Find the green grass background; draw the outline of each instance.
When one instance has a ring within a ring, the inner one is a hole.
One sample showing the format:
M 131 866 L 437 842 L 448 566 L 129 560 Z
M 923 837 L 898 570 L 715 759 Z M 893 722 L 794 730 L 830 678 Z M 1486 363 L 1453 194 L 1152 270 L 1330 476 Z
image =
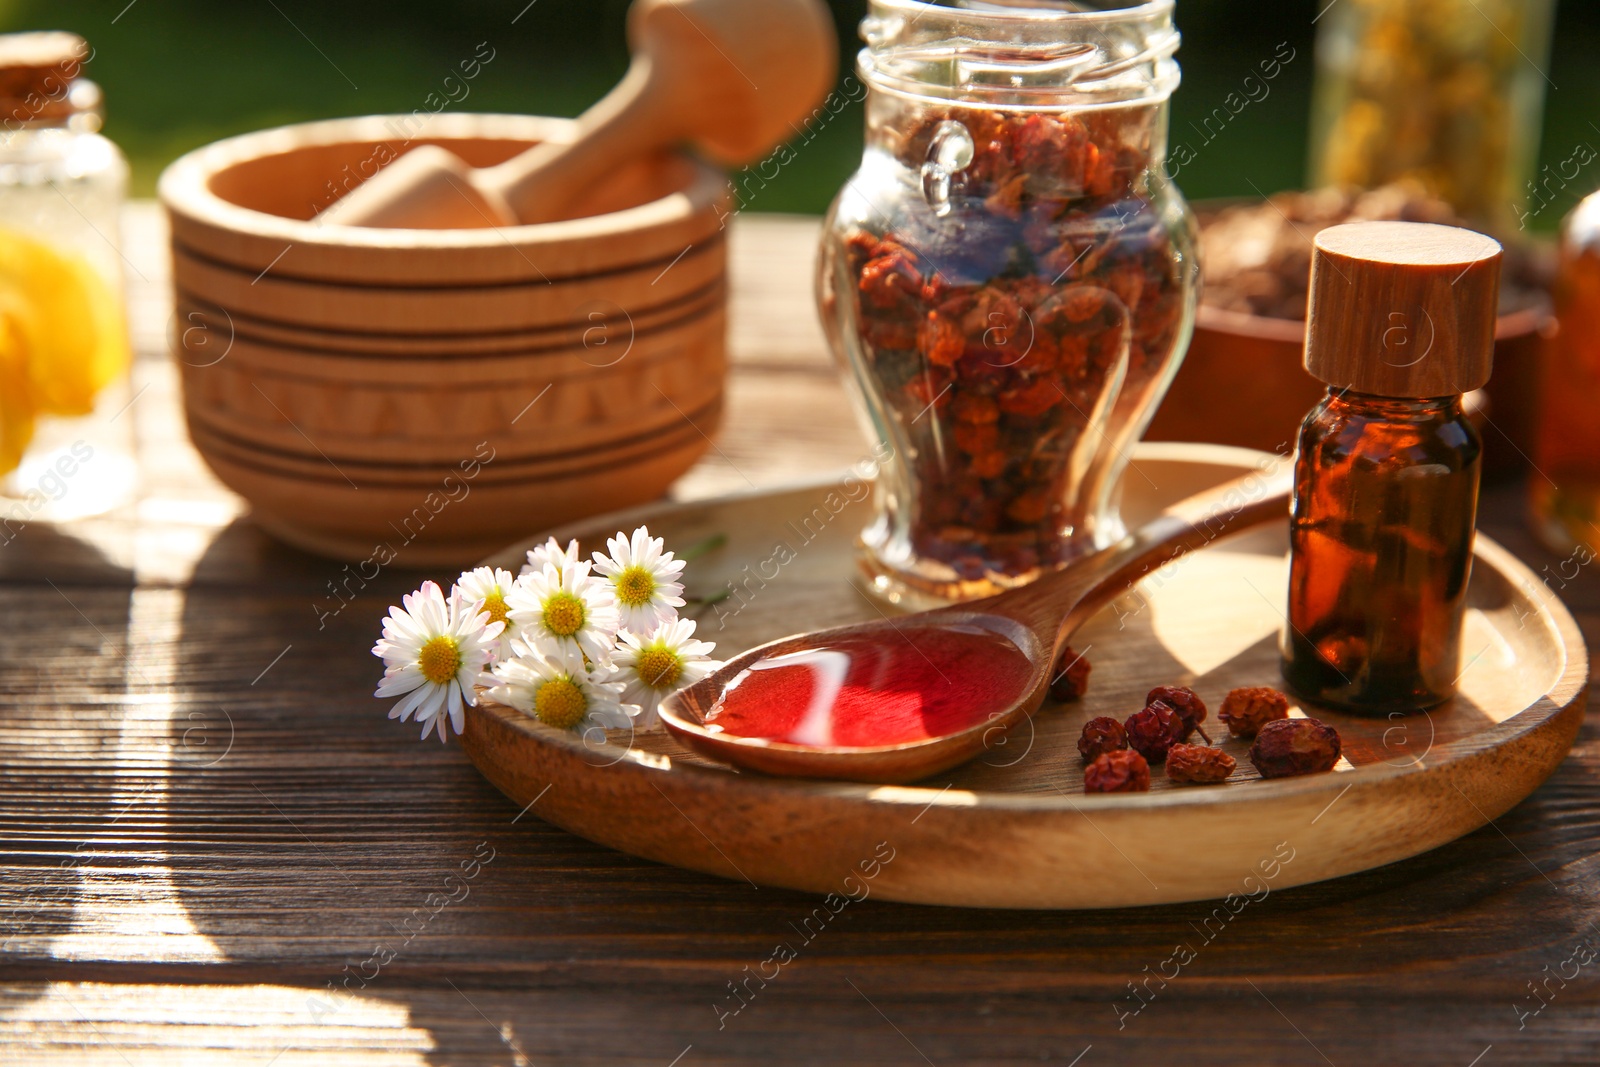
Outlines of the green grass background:
M 106 90 L 109 134 L 133 162 L 135 195 L 150 195 L 161 168 L 182 152 L 223 136 L 287 122 L 416 108 L 483 41 L 497 52 L 457 109 L 573 115 L 600 96 L 617 80 L 627 63 L 622 0 L 458 0 L 454 4 L 409 0 L 76 0 L 0 0 L 0 30 L 67 28 L 86 36 L 97 50 L 89 72 Z M 1212 109 L 1284 41 L 1297 51 L 1263 102 L 1251 104 L 1179 175 L 1179 185 L 1193 198 L 1270 192 L 1303 184 L 1315 17 L 1329 0 L 1177 0 L 1184 81 L 1173 103 L 1174 140 Z M 1552 55 L 1541 154 L 1552 165 L 1568 157 L 1579 141 L 1600 144 L 1600 5 L 1591 0 L 1561 0 Z M 820 131 L 750 206 L 752 210 L 820 213 L 856 164 L 861 144 L 860 110 L 853 107 Z M 1537 221 L 1551 227 L 1577 198 L 1600 185 L 1600 162 L 1593 163 Z M 859 46 L 854 34 L 866 0 L 832 3 L 847 56 Z

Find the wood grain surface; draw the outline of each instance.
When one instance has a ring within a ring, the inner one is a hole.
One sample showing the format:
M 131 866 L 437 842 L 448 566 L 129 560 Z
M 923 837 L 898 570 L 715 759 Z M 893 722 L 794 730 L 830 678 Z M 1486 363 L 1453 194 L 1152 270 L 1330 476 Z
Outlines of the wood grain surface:
M 968 911 L 883 903 L 864 879 L 845 903 L 662 867 L 593 845 L 521 813 L 479 776 L 456 745 L 423 744 L 370 696 L 379 666 L 368 654 L 382 609 L 420 576 L 387 570 L 368 582 L 267 539 L 204 470 L 184 438 L 163 337 L 170 324 L 159 221 L 141 205 L 127 219 L 140 358 L 126 415 L 138 431 L 141 482 L 136 503 L 108 517 L 12 530 L 0 551 L 0 872 L 0 1061 L 23 1064 L 479 1064 L 986 1063 L 1286 1065 L 1593 1063 L 1599 1046 L 1600 744 L 1588 720 L 1570 757 L 1534 796 L 1484 828 L 1431 853 L 1357 876 L 1233 901 L 1083 913 Z M 697 497 L 841 467 L 867 455 L 817 337 L 808 296 L 812 221 L 741 218 L 731 226 L 733 379 L 722 437 L 675 491 Z M 1488 493 L 1482 523 L 1566 598 L 1591 640 L 1600 629 L 1600 579 L 1535 547 L 1523 530 L 1520 486 Z

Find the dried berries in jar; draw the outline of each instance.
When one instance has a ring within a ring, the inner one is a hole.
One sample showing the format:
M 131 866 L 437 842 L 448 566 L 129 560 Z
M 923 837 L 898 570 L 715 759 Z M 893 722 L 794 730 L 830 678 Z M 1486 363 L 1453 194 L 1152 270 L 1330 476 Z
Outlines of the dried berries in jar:
M 1138 792 L 1148 791 L 1150 786 L 1150 775 L 1149 766 L 1145 758 L 1135 751 L 1125 749 L 1102 754 L 1087 766 L 1084 773 L 1084 793 Z
M 1341 750 L 1340 738 L 1336 730 L 1315 718 L 1298 718 L 1269 722 L 1261 728 L 1249 753 L 1250 760 L 1264 778 L 1288 777 L 1330 771 L 1338 760 Z
M 1253 738 L 1267 723 L 1287 718 L 1289 702 L 1284 693 L 1269 687 L 1244 687 L 1231 690 L 1225 697 L 1217 718 L 1227 726 L 1234 737 Z
M 1172 781 L 1210 784 L 1225 781 L 1236 767 L 1236 760 L 1221 749 L 1200 745 L 1177 743 L 1169 749 L 1166 762 L 1167 775 Z
M 1063 650 L 1055 666 L 1055 672 L 1049 685 L 1049 694 L 1052 700 L 1060 702 L 1069 702 L 1081 699 L 1087 692 L 1088 679 L 1092 667 L 1089 661 L 1068 645 Z
M 1085 761 L 1089 762 L 1108 752 L 1123 750 L 1128 747 L 1127 738 L 1123 725 L 1113 718 L 1105 716 L 1099 716 L 1091 719 L 1085 723 L 1078 744 L 1078 750 Z
M 1191 688 L 1180 686 L 1159 686 L 1148 692 L 1146 700 L 1147 705 L 1159 701 L 1170 707 L 1182 719 L 1183 731 L 1178 740 L 1186 741 L 1193 732 L 1198 730 L 1203 738 L 1210 740 L 1201 724 L 1207 717 L 1207 708 L 1203 700 Z
M 954 583 L 1023 578 L 1069 557 L 1071 536 L 1087 536 L 1105 496 L 1096 478 L 1162 387 L 1185 322 L 1193 263 L 1175 243 L 1170 221 L 1152 199 L 1150 173 L 1159 144 L 1160 108 L 1147 105 L 1060 112 L 1010 112 L 955 104 L 905 105 L 905 112 L 872 121 L 905 174 L 928 176 L 932 160 L 946 157 L 952 137 L 971 153 L 968 165 L 942 174 L 943 206 L 886 185 L 876 201 L 865 186 L 860 221 L 843 238 L 842 278 L 854 291 L 840 294 L 878 417 L 894 424 L 911 488 L 899 502 L 911 553 Z
M 1183 732 L 1183 721 L 1171 707 L 1158 700 L 1129 716 L 1124 725 L 1129 747 L 1139 752 L 1148 762 L 1159 763 L 1166 759 L 1171 746 L 1178 742 Z

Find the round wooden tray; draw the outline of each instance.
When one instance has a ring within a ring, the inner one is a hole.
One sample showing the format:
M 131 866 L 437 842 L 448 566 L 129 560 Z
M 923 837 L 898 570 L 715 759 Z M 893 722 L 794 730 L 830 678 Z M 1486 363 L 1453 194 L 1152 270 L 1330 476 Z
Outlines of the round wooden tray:
M 1232 686 L 1278 684 L 1277 645 L 1286 587 L 1286 529 L 1268 528 L 1219 543 L 1158 571 L 1088 624 L 1072 643 L 1094 663 L 1089 695 L 1081 704 L 1046 706 L 970 764 L 916 786 L 875 786 L 775 778 L 730 770 L 680 747 L 659 727 L 590 742 L 494 704 L 470 710 L 462 743 L 482 774 L 527 811 L 583 837 L 639 856 L 757 884 L 858 896 L 867 880 L 874 895 L 902 901 L 988 907 L 1096 908 L 1242 896 L 1361 871 L 1433 849 L 1498 817 L 1535 789 L 1564 757 L 1579 729 L 1588 672 L 1586 651 L 1575 621 L 1531 571 L 1487 538 L 1478 538 L 1462 647 L 1464 668 L 1455 701 L 1425 714 L 1370 720 L 1304 707 L 1339 728 L 1346 754 L 1333 773 L 1288 780 L 1259 781 L 1239 740 L 1220 741 L 1240 764 L 1228 784 L 1176 786 L 1157 768 L 1150 793 L 1085 796 L 1075 742 L 1086 717 L 1127 714 L 1158 684 L 1191 684 L 1214 710 Z M 875 618 L 884 610 L 857 585 L 853 543 L 871 508 L 864 483 L 830 481 L 809 486 L 614 514 L 554 532 L 560 541 L 578 537 L 587 556 L 608 535 L 644 521 L 677 550 L 719 533 L 727 544 L 689 564 L 687 595 L 703 597 L 734 586 L 738 594 L 700 611 L 700 633 L 727 654 L 791 633 Z M 1141 445 L 1125 480 L 1125 517 L 1134 525 L 1172 502 L 1245 471 L 1264 454 L 1217 445 Z M 517 571 L 532 540 L 499 553 L 491 562 Z

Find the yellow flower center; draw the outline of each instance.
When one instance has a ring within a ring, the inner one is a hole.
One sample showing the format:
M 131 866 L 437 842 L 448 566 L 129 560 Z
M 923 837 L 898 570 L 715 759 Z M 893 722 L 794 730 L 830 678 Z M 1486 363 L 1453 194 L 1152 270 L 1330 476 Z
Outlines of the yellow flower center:
M 421 646 L 418 656 L 418 664 L 423 675 L 428 682 L 435 684 L 444 684 L 456 676 L 462 666 L 462 659 L 458 643 L 454 637 L 439 635 L 431 638 Z
M 645 684 L 656 689 L 665 689 L 673 686 L 682 674 L 683 664 L 681 657 L 665 647 L 653 646 L 642 650 L 636 662 L 636 671 Z
M 584 624 L 586 616 L 585 607 L 582 600 L 570 592 L 562 591 L 554 594 L 546 600 L 542 616 L 544 627 L 557 636 L 569 637 L 576 633 Z
M 640 565 L 633 565 L 618 573 L 613 580 L 617 598 L 620 603 L 628 607 L 639 607 L 649 603 L 656 587 L 654 576 L 648 568 Z
M 508 606 L 500 589 L 496 588 L 485 597 L 483 603 L 483 609 L 489 616 L 490 623 L 508 623 Z
M 578 685 L 568 677 L 557 677 L 543 683 L 538 689 L 535 699 L 535 714 L 540 721 L 561 729 L 573 729 L 587 714 L 587 699 Z

